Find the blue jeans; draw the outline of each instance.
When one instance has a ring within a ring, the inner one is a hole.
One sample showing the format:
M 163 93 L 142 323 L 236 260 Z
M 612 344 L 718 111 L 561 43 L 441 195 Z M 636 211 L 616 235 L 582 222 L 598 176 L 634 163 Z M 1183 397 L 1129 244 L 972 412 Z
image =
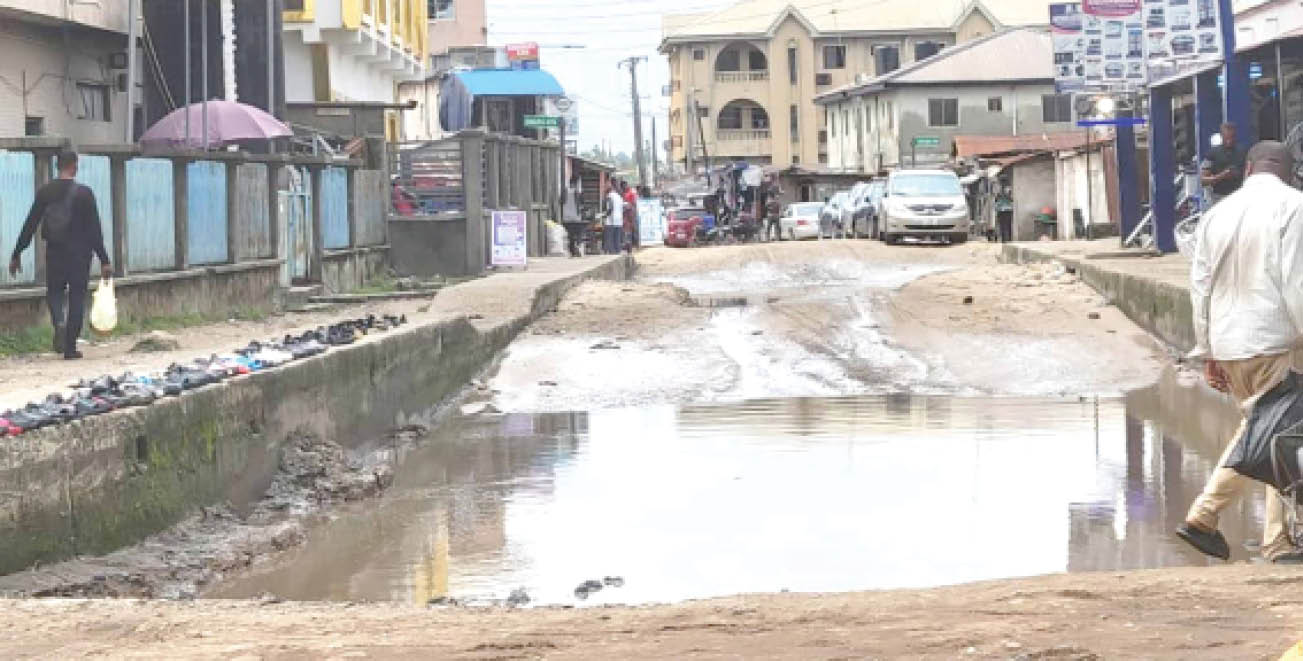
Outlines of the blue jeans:
M 605 254 L 617 254 L 623 249 L 623 227 L 617 226 L 603 226 L 603 246 Z

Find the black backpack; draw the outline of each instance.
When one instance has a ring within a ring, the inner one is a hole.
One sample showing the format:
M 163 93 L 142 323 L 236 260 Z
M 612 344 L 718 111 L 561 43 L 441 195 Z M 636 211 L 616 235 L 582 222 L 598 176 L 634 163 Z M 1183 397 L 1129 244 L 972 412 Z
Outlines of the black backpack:
M 81 185 L 71 181 L 64 196 L 46 206 L 42 221 L 42 236 L 48 243 L 66 243 L 70 237 L 73 218 L 73 201 Z

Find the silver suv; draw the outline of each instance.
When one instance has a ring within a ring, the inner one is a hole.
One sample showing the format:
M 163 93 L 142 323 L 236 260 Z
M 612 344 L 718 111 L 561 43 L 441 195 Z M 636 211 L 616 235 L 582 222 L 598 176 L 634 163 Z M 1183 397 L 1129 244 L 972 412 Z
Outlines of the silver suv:
M 908 170 L 890 173 L 882 204 L 881 230 L 884 241 L 892 245 L 907 236 L 930 239 L 942 239 L 954 244 L 967 242 L 970 230 L 969 208 L 960 181 L 953 172 L 942 170 Z

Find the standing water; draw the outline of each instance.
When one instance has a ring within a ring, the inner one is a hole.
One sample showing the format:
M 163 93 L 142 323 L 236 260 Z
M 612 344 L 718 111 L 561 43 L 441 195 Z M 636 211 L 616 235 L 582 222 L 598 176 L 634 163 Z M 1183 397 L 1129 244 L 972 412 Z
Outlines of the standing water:
M 943 585 L 976 580 L 1060 572 L 1203 564 L 1206 560 L 1171 535 L 1219 454 L 1219 444 L 1236 423 L 1232 411 L 1202 405 L 1204 420 L 1190 419 L 1190 390 L 1168 386 L 1105 400 L 900 396 L 758 400 L 732 405 L 456 418 L 434 431 L 429 442 L 402 460 L 393 488 L 381 499 L 352 507 L 314 531 L 308 544 L 271 564 L 215 587 L 209 597 L 255 597 L 267 592 L 293 600 L 384 600 L 420 604 L 443 596 L 471 602 L 499 599 L 522 587 L 536 604 L 649 603 L 753 592 L 834 591 Z M 1226 514 L 1222 528 L 1234 544 L 1260 531 L 1260 496 Z M 624 585 L 589 593 L 574 591 L 584 580 L 620 577 Z

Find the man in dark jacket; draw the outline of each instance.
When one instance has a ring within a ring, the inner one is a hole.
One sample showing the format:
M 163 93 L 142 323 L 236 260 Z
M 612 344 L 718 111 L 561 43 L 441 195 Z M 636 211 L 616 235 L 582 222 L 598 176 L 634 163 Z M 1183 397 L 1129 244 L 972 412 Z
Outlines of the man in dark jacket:
M 54 350 L 70 360 L 83 357 L 75 347 L 83 322 L 92 253 L 98 257 L 103 278 L 112 277 L 112 267 L 105 248 L 94 194 L 90 189 L 75 182 L 78 166 L 78 154 L 65 150 L 57 156 L 59 175 L 57 179 L 41 187 L 36 195 L 12 255 L 9 270 L 11 276 L 19 272 L 21 255 L 31 242 L 39 225 L 46 243 L 46 267 L 47 299 L 54 328 Z

